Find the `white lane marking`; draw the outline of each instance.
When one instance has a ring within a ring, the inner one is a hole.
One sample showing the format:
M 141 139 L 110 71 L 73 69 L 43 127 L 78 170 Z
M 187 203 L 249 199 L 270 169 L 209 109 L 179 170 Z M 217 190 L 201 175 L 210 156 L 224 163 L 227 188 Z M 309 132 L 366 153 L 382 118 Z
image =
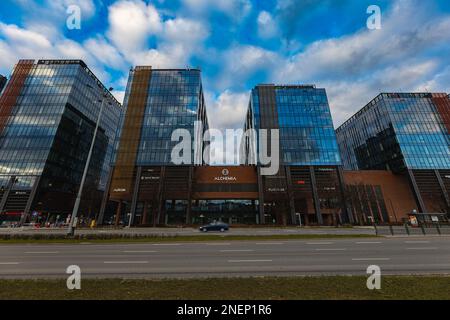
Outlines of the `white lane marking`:
M 309 242 L 306 244 L 311 245 L 330 245 L 335 243 L 333 242 Z
M 229 263 L 250 263 L 267 262 L 271 262 L 274 260 L 228 260 Z
M 345 251 L 348 249 L 342 248 L 331 248 L 327 249 L 314 249 L 317 251 Z
M 17 265 L 20 263 L 18 262 L 0 262 L 0 265 Z
M 356 242 L 356 244 L 382 244 L 382 242 Z
M 51 251 L 46 252 L 42 251 L 43 252 L 39 252 L 35 251 L 37 252 L 25 252 L 25 254 L 56 254 L 60 253 L 56 251 L 49 252 Z
M 157 253 L 157 251 L 146 250 L 138 251 L 126 250 L 128 251 L 123 251 L 123 253 Z
M 148 261 L 104 261 L 104 264 L 148 264 Z
M 410 244 L 415 244 L 422 243 L 422 244 L 426 243 L 430 243 L 430 241 L 405 241 L 405 243 Z
M 282 245 L 285 243 L 280 243 L 270 242 L 264 243 L 265 242 L 261 243 L 256 243 L 256 245 Z
M 354 258 L 351 260 L 356 261 L 388 261 L 391 259 L 389 258 Z
M 220 250 L 220 252 L 225 252 L 223 253 L 228 252 L 253 252 L 256 250 Z
M 153 246 L 181 246 L 181 244 L 175 244 L 177 243 L 173 244 L 153 244 Z
M 230 243 L 207 243 L 204 245 L 209 246 L 229 246 L 232 244 Z
M 439 248 L 435 247 L 425 247 L 419 248 L 420 247 L 416 248 L 408 248 L 405 250 L 436 250 Z

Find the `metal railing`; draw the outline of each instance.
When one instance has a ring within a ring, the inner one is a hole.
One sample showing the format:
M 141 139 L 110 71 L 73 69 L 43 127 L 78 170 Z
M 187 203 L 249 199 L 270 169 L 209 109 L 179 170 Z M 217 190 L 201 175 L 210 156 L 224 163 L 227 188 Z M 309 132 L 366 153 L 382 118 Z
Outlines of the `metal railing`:
M 376 235 L 407 236 L 430 235 L 434 235 L 441 236 L 450 235 L 450 225 L 442 225 L 438 224 L 430 225 L 411 226 L 411 225 L 406 224 L 401 226 L 397 225 L 375 225 Z

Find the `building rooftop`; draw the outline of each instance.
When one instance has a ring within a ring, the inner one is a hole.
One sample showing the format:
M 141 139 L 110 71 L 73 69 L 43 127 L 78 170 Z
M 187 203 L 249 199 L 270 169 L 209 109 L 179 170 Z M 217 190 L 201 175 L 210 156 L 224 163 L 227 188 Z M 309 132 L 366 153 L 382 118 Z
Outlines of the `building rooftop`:
M 201 69 L 199 68 L 192 68 L 188 67 L 184 68 L 164 69 L 154 68 L 151 66 L 136 66 L 133 68 L 131 68 L 131 71 L 145 70 L 164 71 L 194 71 L 201 72 Z
M 419 98 L 427 98 L 444 97 L 448 94 L 444 93 L 417 92 L 393 93 L 383 92 L 378 95 L 362 108 L 346 121 L 340 126 L 336 130 L 336 133 L 344 129 L 352 123 L 357 119 L 364 113 L 375 106 L 376 102 L 380 101 L 383 98 L 396 99 Z
M 79 65 L 85 69 L 85 70 L 97 84 L 99 88 L 107 94 L 110 99 L 121 107 L 123 106 L 121 104 L 114 96 L 103 84 L 89 68 L 83 60 L 75 60 L 61 59 L 59 60 L 38 60 L 37 64 L 40 65 L 75 65 L 73 64 Z M 34 60 L 20 60 L 23 61 L 34 62 Z
M 255 87 L 270 87 L 283 88 L 287 88 L 306 89 L 316 89 L 316 85 L 308 84 L 301 85 L 299 84 L 259 84 Z

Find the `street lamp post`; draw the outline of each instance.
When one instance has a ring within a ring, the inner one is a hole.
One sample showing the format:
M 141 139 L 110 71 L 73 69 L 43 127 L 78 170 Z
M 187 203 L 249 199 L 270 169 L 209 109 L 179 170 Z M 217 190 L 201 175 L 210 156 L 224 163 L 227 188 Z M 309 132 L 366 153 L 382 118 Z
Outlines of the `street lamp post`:
M 68 230 L 68 235 L 73 236 L 75 232 L 75 228 L 74 224 L 76 223 L 77 216 L 79 209 L 80 204 L 83 190 L 89 167 L 92 156 L 99 127 L 104 107 L 105 101 L 107 99 L 107 95 L 105 93 L 101 101 L 101 107 L 98 116 L 95 129 L 87 159 L 84 170 L 80 186 L 78 193 L 73 210 Z M 110 91 L 114 90 L 111 87 L 109 90 Z M 88 85 L 89 88 L 93 88 L 92 87 Z

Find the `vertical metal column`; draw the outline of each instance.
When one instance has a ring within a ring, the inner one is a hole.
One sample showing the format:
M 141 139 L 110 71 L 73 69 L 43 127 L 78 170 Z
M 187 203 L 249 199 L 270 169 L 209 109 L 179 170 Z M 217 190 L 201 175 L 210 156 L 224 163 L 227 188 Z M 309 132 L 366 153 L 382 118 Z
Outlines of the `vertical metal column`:
M 141 222 L 142 225 L 147 225 L 148 217 L 148 203 L 146 200 L 144 203 L 143 214 Z
M 287 182 L 288 194 L 289 202 L 289 206 L 291 217 L 291 221 L 292 225 L 296 225 L 297 223 L 297 219 L 295 207 L 295 201 L 293 189 L 291 173 L 289 165 L 285 167 L 285 171 Z
M 29 198 L 27 202 L 26 207 L 23 214 L 21 218 L 20 225 L 22 226 L 26 221 L 30 213 L 31 208 L 35 198 L 38 188 L 41 178 L 41 176 L 37 176 L 35 181 L 34 182 Z
M 154 226 L 155 226 L 161 223 L 162 204 L 164 196 L 164 188 L 165 172 L 166 168 L 163 166 L 162 168 L 161 166 L 160 183 L 158 193 L 158 197 L 157 202 L 158 200 L 157 209 L 157 217 L 155 221 L 154 222 Z
M 109 173 L 107 184 L 104 192 L 101 206 L 100 211 L 97 217 L 96 216 L 96 221 L 97 225 L 101 225 L 103 224 L 105 209 L 106 211 L 106 206 L 108 202 L 110 194 L 111 183 L 114 169 L 112 167 Z
M 122 200 L 120 200 L 118 205 L 116 213 L 115 226 L 117 227 L 119 226 L 122 210 Z
M 440 174 L 439 170 L 435 170 L 435 174 L 441 189 L 441 191 L 445 200 L 447 207 L 447 212 L 450 213 L 450 199 L 449 195 L 446 190 L 445 185 Z
M 310 174 L 312 191 L 315 209 L 316 214 L 318 222 L 319 225 L 323 225 L 323 218 L 321 213 L 320 202 L 318 193 L 317 188 L 316 178 L 314 168 L 313 166 L 310 166 Z
M 421 213 L 425 213 L 427 212 L 425 204 L 423 200 L 419 189 L 415 179 L 413 171 L 410 169 L 407 170 L 410 183 L 413 189 L 414 195 L 415 198 L 418 206 Z
M 142 172 L 142 168 L 140 165 L 137 169 L 136 177 L 133 192 L 130 214 L 130 220 L 128 226 L 130 227 L 133 225 L 135 217 L 137 204 L 139 192 L 141 178 Z
M 259 166 L 258 166 L 257 170 L 258 182 L 259 203 L 259 213 L 260 219 L 259 223 L 262 224 L 266 224 L 265 219 L 264 200 L 264 192 L 263 179 L 261 175 L 261 170 Z
M 194 168 L 195 167 L 191 166 L 189 168 L 189 172 L 188 191 L 188 203 L 186 213 L 186 223 L 188 226 L 191 222 L 191 218 L 192 202 L 192 190 L 194 174 Z
M 345 181 L 343 173 L 343 169 L 340 165 L 337 169 L 339 183 L 342 196 L 342 206 L 344 215 L 349 223 L 353 224 L 355 223 L 353 215 L 347 204 L 348 203 L 346 194 Z
M 0 202 L 0 213 L 3 212 L 4 209 L 8 198 L 11 191 L 16 181 L 16 176 L 11 176 L 10 180 L 3 196 Z

